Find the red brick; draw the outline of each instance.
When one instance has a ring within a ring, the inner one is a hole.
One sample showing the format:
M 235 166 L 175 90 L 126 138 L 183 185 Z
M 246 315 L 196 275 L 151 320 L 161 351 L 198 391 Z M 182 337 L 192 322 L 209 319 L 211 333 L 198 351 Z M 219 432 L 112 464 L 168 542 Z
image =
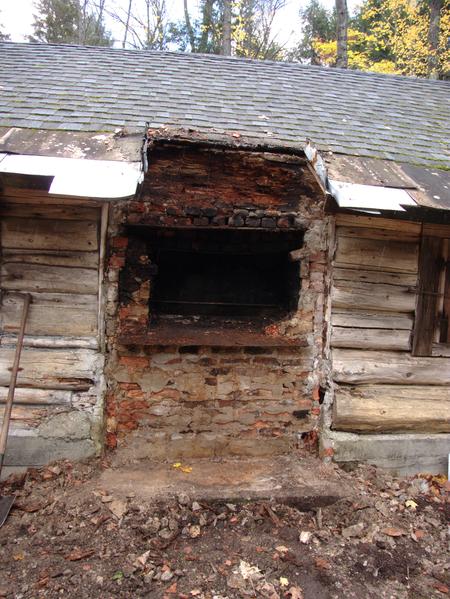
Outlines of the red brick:
M 125 256 L 114 255 L 110 257 L 109 263 L 109 267 L 112 269 L 118 269 L 122 268 L 125 264 Z
M 144 357 L 136 356 L 122 356 L 119 361 L 121 365 L 125 366 L 126 368 L 130 370 L 147 368 L 149 366 L 149 362 L 148 358 Z
M 126 237 L 116 237 L 112 239 L 112 247 L 116 249 L 123 249 L 127 247 L 128 243 L 128 238 Z
M 115 449 L 117 446 L 117 435 L 113 433 L 108 432 L 107 434 L 106 432 L 106 437 L 105 442 L 108 449 Z

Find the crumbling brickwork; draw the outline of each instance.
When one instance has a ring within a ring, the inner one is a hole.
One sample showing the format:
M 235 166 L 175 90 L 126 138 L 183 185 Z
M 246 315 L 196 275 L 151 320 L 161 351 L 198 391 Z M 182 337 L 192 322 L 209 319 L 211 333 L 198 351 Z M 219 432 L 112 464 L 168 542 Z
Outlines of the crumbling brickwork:
M 159 148 L 149 155 L 149 168 L 140 199 L 115 205 L 110 221 L 108 285 L 106 312 L 108 316 L 107 337 L 108 347 L 106 420 L 107 444 L 112 448 L 123 441 L 129 445 L 139 439 L 137 455 L 159 457 L 230 455 L 257 455 L 284 452 L 301 441 L 301 436 L 315 428 L 320 412 L 320 395 L 324 289 L 326 262 L 326 223 L 322 217 L 323 195 L 304 159 L 298 157 L 234 151 L 209 152 L 203 148 Z M 296 309 L 257 332 L 252 330 L 243 342 L 239 329 L 210 330 L 195 343 L 196 318 L 182 320 L 169 343 L 153 322 L 149 304 L 152 294 L 152 281 L 158 268 L 150 259 L 144 236 L 136 234 L 136 228 L 155 227 L 170 229 L 170 235 L 176 235 L 177 228 L 231 228 L 245 233 L 245 229 L 304 231 L 302 243 L 294 260 L 300 260 L 301 288 Z M 190 342 L 182 341 L 187 334 Z

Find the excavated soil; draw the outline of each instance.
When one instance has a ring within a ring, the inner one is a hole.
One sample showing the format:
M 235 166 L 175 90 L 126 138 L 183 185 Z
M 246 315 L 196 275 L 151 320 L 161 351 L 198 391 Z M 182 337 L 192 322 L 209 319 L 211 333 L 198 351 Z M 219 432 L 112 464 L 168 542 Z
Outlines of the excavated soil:
M 165 499 L 145 500 L 132 491 L 119 497 L 101 484 L 111 465 L 108 461 L 93 460 L 83 463 L 72 464 L 66 461 L 10 478 L 0 486 L 1 495 L 17 494 L 15 505 L 0 532 L 0 597 L 18 599 L 48 597 L 111 599 L 117 598 L 218 599 L 250 597 L 276 599 L 406 598 L 423 599 L 442 598 L 449 594 L 450 572 L 448 524 L 448 484 L 443 477 L 422 476 L 406 479 L 396 479 L 372 467 L 361 466 L 348 473 L 330 465 L 330 475 L 353 492 L 328 506 L 305 509 L 291 497 L 289 501 L 264 499 L 247 501 L 196 500 L 184 491 Z M 190 464 L 175 464 L 170 467 L 189 478 Z

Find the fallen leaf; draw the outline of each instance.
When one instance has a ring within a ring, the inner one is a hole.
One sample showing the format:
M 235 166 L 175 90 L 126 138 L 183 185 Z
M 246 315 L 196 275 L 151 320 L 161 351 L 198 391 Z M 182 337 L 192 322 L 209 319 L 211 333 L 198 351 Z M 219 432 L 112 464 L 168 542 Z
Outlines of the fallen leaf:
M 289 582 L 289 580 L 285 577 L 280 577 L 279 581 L 280 585 L 280 586 L 284 588 L 288 586 Z
M 381 530 L 382 533 L 386 534 L 388 536 L 395 537 L 399 537 L 407 534 L 406 533 L 403 529 L 402 529 L 391 527 L 389 527 Z
M 189 534 L 191 538 L 196 538 L 200 536 L 201 532 L 201 527 L 198 525 L 193 525 L 189 527 Z
M 304 596 L 301 588 L 292 586 L 287 592 L 288 597 L 290 594 L 291 599 L 304 599 Z
M 257 566 L 253 566 L 247 562 L 241 559 L 239 566 L 239 572 L 244 580 L 250 580 L 255 581 L 261 579 L 263 575 L 260 570 Z
M 445 585 L 441 583 L 438 582 L 433 585 L 433 586 L 435 589 L 444 594 L 448 594 L 449 592 L 449 588 Z
M 192 471 L 192 467 L 188 466 L 181 466 L 180 469 L 183 473 L 191 473 Z
M 73 551 L 65 557 L 66 560 L 71 561 L 78 561 L 92 556 L 95 552 L 93 549 L 87 550 L 76 549 Z
M 319 557 L 318 556 L 315 560 L 315 565 L 320 569 L 326 570 L 331 569 L 331 565 L 328 561 L 323 558 Z
M 110 503 L 107 506 L 116 518 L 120 520 L 126 513 L 127 511 L 127 503 L 121 500 L 115 500 Z
M 172 585 L 167 588 L 165 592 L 168 594 L 176 594 L 177 592 L 177 582 L 174 582 Z
M 301 531 L 300 534 L 299 539 L 302 544 L 307 544 L 310 542 L 312 534 L 310 531 Z
M 290 550 L 286 547 L 282 545 L 275 547 L 275 549 L 280 553 L 285 553 L 289 551 Z
M 30 502 L 30 503 L 23 504 L 19 503 L 16 503 L 14 507 L 18 509 L 27 513 L 33 513 L 38 511 L 42 509 L 48 505 L 47 503 Z
M 25 556 L 23 552 L 18 552 L 20 553 L 13 554 L 13 560 L 16 561 L 21 561 L 23 560 Z
M 406 507 L 411 509 L 414 510 L 417 508 L 418 504 L 414 501 L 410 499 L 406 501 L 405 504 Z

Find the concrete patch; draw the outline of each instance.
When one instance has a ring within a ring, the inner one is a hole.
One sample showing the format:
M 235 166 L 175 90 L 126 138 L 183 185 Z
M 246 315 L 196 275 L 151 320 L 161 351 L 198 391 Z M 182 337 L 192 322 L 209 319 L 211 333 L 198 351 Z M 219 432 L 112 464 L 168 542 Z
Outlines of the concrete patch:
M 73 461 L 90 457 L 96 453 L 94 443 L 91 439 L 75 440 L 68 441 L 61 439 L 45 439 L 41 437 L 24 436 L 16 437 L 9 437 L 5 458 L 5 465 L 13 467 L 30 466 L 41 466 L 60 459 L 69 459 Z
M 359 435 L 351 433 L 329 432 L 326 436 L 326 443 L 334 449 L 334 460 L 339 463 L 346 462 L 358 462 L 372 464 L 387 470 L 395 475 L 402 476 L 412 475 L 420 472 L 439 473 L 446 473 L 448 456 L 450 449 L 450 434 L 401 434 Z
M 198 501 L 225 500 L 232 502 L 260 499 L 272 499 L 307 510 L 330 504 L 350 495 L 351 491 L 340 479 L 335 467 L 324 465 L 317 469 L 317 460 L 309 457 L 299 457 L 295 454 L 291 456 L 213 460 L 201 459 L 188 461 L 181 466 L 145 461 L 135 464 L 111 468 L 101 473 L 99 480 L 100 487 L 116 497 L 125 498 L 131 492 L 144 501 L 166 499 L 183 493 Z
M 73 440 L 86 439 L 90 437 L 91 421 L 87 414 L 76 411 L 72 411 L 58 414 L 50 418 L 40 425 L 38 434 L 44 438 L 61 438 L 67 440 Z

